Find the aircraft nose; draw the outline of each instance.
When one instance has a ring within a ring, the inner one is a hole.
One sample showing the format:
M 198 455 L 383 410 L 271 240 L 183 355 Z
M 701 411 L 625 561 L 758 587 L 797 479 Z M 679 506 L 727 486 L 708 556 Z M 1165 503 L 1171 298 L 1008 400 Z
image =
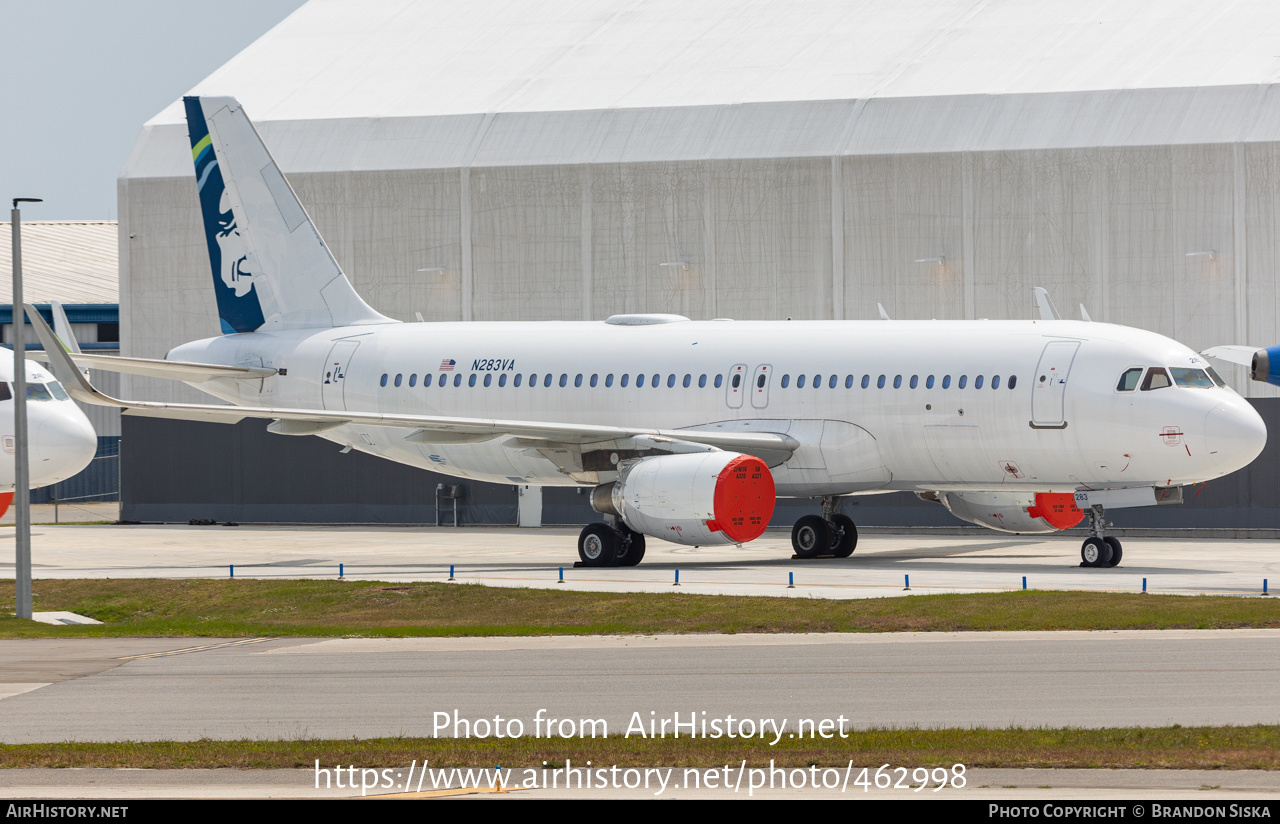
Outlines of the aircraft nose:
M 79 409 L 68 403 L 66 408 L 60 403 L 58 409 L 42 414 L 39 421 L 33 420 L 30 461 L 30 476 L 32 486 L 44 486 L 72 477 L 88 466 L 97 450 L 97 436 L 88 420 Z
M 1245 400 L 1237 402 L 1224 402 L 1210 411 L 1205 420 L 1205 435 L 1210 456 L 1219 469 L 1227 473 L 1246 467 L 1262 452 L 1267 440 L 1267 430 L 1262 418 Z

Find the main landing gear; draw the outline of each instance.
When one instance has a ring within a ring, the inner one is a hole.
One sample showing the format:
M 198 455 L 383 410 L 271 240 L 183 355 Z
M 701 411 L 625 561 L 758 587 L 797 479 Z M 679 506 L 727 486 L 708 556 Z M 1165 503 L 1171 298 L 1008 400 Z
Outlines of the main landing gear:
M 1088 511 L 1092 535 L 1083 542 L 1081 550 L 1082 567 L 1108 568 L 1117 566 L 1122 558 L 1122 547 L 1119 540 L 1111 536 L 1103 536 L 1102 531 L 1106 525 L 1104 521 L 1104 508 L 1100 505 L 1092 505 Z
M 580 534 L 578 542 L 580 565 L 591 567 L 635 566 L 643 559 L 645 552 L 645 538 L 642 533 L 634 532 L 617 518 L 608 517 L 617 526 L 606 523 L 593 523 L 586 526 Z
M 849 557 L 855 549 L 858 537 L 856 527 L 852 519 L 836 512 L 839 498 L 822 498 L 822 515 L 809 515 L 801 517 L 793 527 L 791 539 L 796 557 L 806 559 L 824 556 L 842 558 Z

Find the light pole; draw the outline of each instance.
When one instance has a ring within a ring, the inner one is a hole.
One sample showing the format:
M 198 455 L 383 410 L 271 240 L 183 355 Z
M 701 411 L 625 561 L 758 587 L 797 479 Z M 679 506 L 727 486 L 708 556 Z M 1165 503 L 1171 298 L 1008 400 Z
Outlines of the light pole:
M 28 619 L 33 618 L 33 610 L 30 521 L 28 437 L 26 399 L 25 348 L 25 316 L 22 287 L 19 202 L 43 202 L 36 198 L 14 198 L 11 214 L 11 241 L 13 265 L 12 308 L 11 316 L 14 333 L 13 359 L 14 367 L 15 422 L 15 493 L 16 547 L 15 570 L 16 587 L 15 612 L 17 618 Z

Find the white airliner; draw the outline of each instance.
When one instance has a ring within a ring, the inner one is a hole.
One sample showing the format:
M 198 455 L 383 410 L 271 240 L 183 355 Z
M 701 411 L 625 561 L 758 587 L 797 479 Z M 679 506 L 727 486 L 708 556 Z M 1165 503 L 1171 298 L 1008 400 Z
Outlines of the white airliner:
M 31 489 L 47 486 L 68 479 L 83 470 L 93 458 L 97 447 L 97 438 L 90 422 L 59 383 L 38 364 L 28 360 L 26 364 L 29 461 L 29 480 Z M 0 515 L 4 514 L 13 501 L 16 490 L 15 465 L 15 405 L 13 389 L 15 359 L 12 349 L 0 348 Z
M 400 323 L 378 314 L 356 294 L 238 103 L 232 98 L 186 98 L 185 104 L 223 337 L 182 344 L 161 360 L 76 358 L 78 364 L 183 380 L 234 406 L 122 401 L 92 388 L 40 323 L 55 372 L 79 400 L 123 407 L 127 414 L 233 423 L 247 417 L 272 419 L 269 430 L 282 435 L 316 435 L 380 457 L 464 478 L 502 483 L 588 487 L 602 522 L 585 527 L 578 542 L 581 562 L 594 566 L 633 565 L 641 560 L 646 535 L 688 545 L 743 543 L 762 535 L 779 496 L 818 498 L 822 513 L 799 518 L 791 534 L 797 556 L 850 555 L 858 539 L 854 522 L 836 509 L 844 496 L 907 490 L 939 503 L 964 520 L 1007 532 L 1045 532 L 1074 526 L 1089 514 L 1093 532 L 1081 548 L 1084 564 L 1111 567 L 1122 557 L 1120 543 L 1104 533 L 1104 508 L 1180 500 L 1181 486 L 1219 477 L 1248 465 L 1263 449 L 1267 433 L 1259 415 L 1192 350 L 1158 334 L 1107 324 L 1052 319 L 1013 321 L 694 321 L 676 315 L 619 315 L 602 322 Z

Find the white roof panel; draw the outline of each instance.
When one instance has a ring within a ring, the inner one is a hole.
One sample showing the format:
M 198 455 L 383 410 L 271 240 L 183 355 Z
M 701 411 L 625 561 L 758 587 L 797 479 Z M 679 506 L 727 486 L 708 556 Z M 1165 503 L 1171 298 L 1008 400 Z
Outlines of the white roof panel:
M 982 95 L 1271 84 L 1280 79 L 1280 17 L 1272 0 L 905 0 L 476 0 L 461 4 L 445 0 L 312 0 L 196 86 L 192 93 L 236 95 L 259 122 L 326 119 L 398 118 L 499 113 L 675 108 L 773 102 Z M 161 124 L 182 122 L 177 100 L 151 122 Z
M 119 302 L 117 221 L 25 221 L 21 223 L 23 295 L 25 302 L 41 304 L 56 301 L 67 304 L 115 304 Z M 12 305 L 12 223 L 4 222 L 0 224 L 0 304 Z

